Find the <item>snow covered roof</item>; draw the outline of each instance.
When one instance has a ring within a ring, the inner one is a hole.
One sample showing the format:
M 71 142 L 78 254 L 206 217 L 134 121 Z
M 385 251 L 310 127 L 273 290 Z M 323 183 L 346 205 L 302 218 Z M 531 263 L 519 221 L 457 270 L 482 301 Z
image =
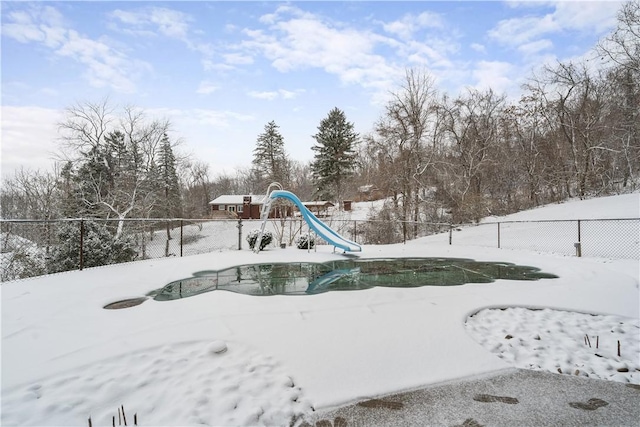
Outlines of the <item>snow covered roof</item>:
M 209 204 L 232 205 L 239 205 L 243 204 L 244 197 L 251 196 L 251 204 L 261 204 L 266 195 L 222 195 L 209 202 Z
M 303 205 L 309 207 L 330 207 L 335 206 L 334 204 L 328 201 L 312 201 L 308 202 L 303 202 Z
M 358 186 L 358 191 L 361 193 L 367 193 L 378 189 L 377 188 L 375 185 L 369 184 L 369 185 Z

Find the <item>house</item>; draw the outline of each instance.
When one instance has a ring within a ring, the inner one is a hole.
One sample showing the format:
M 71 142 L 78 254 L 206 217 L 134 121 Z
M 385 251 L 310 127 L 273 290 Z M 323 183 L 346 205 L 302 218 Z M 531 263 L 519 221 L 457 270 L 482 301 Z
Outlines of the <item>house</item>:
M 211 214 L 212 218 L 231 218 L 254 219 L 260 219 L 263 202 L 267 196 L 265 195 L 222 195 L 209 202 L 211 206 Z M 284 216 L 291 216 L 293 210 L 288 205 L 285 210 L 273 205 L 268 218 L 280 218 Z
M 380 189 L 374 185 L 370 184 L 368 185 L 358 186 L 358 193 L 355 201 L 367 201 L 378 200 L 384 197 Z
M 312 212 L 315 213 L 318 217 L 326 215 L 329 207 L 335 206 L 334 204 L 328 201 L 312 201 L 310 202 L 303 202 L 303 205 Z

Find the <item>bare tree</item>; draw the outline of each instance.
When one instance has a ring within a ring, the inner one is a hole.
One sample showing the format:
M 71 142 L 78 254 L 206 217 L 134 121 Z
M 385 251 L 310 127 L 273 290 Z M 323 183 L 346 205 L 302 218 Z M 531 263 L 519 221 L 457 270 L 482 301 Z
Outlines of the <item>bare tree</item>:
M 607 108 L 607 125 L 610 130 L 607 135 L 607 141 L 613 153 L 608 168 L 607 174 L 611 182 L 623 189 L 628 188 L 635 189 L 640 184 L 637 177 L 640 172 L 640 79 L 636 78 L 630 69 L 623 67 L 616 67 L 609 72 L 605 83 Z
M 81 165 L 76 172 L 81 182 L 82 202 L 89 208 L 101 207 L 106 218 L 114 216 L 120 219 L 115 236 L 116 240 L 122 234 L 125 218 L 134 212 L 140 215 L 151 212 L 161 198 L 156 195 L 151 174 L 162 138 L 170 131 L 170 122 L 166 120 L 148 119 L 142 110 L 127 105 L 118 115 L 106 99 L 96 103 L 86 102 L 74 105 L 66 110 L 66 118 L 59 125 L 63 135 L 63 146 L 70 150 L 70 159 Z
M 596 47 L 597 52 L 609 59 L 619 66 L 621 66 L 630 70 L 637 75 L 640 74 L 640 0 L 632 0 L 623 4 L 617 15 L 618 24 L 616 29 L 608 36 L 601 40 Z
M 448 145 L 448 151 L 445 157 L 439 164 L 441 181 L 440 188 L 451 198 L 453 218 L 457 222 L 472 219 L 476 220 L 488 213 L 484 201 L 485 179 L 490 179 L 488 172 L 489 166 L 496 162 L 495 152 L 500 140 L 500 128 L 499 123 L 503 113 L 504 103 L 504 96 L 498 96 L 490 89 L 484 92 L 473 89 L 469 89 L 467 94 L 452 101 L 445 101 L 442 107 L 445 113 L 444 130 Z
M 553 115 L 553 120 L 557 120 L 557 131 L 560 139 L 566 147 L 567 163 L 579 197 L 585 197 L 589 191 L 595 189 L 603 154 L 609 149 L 606 144 L 607 127 L 604 122 L 606 110 L 606 104 L 604 99 L 605 87 L 601 78 L 591 76 L 584 63 L 558 63 L 556 67 L 545 66 L 543 79 L 544 91 L 544 96 L 549 104 L 549 110 Z M 568 188 L 568 195 L 572 195 L 572 189 Z
M 403 237 L 408 238 L 407 221 L 419 219 L 420 191 L 432 163 L 433 151 L 431 147 L 433 128 L 432 116 L 435 112 L 435 102 L 436 92 L 433 79 L 426 71 L 409 69 L 405 72 L 405 78 L 399 90 L 391 94 L 391 98 L 385 108 L 385 112 L 376 125 L 376 134 L 365 138 L 369 151 L 376 161 L 383 185 L 393 198 L 394 204 L 403 223 Z M 416 235 L 418 229 L 414 226 L 412 234 Z
M 15 172 L 14 178 L 4 181 L 1 189 L 2 201 L 2 218 L 9 219 L 25 219 L 48 220 L 59 217 L 59 202 L 60 198 L 59 175 L 56 167 L 52 172 L 36 170 L 29 170 L 22 168 Z
M 184 164 L 184 176 L 182 179 L 184 187 L 184 211 L 186 216 L 190 218 L 204 218 L 208 216 L 209 212 L 209 206 L 208 204 L 211 200 L 211 194 L 213 185 L 209 176 L 209 165 L 201 161 L 195 161 Z

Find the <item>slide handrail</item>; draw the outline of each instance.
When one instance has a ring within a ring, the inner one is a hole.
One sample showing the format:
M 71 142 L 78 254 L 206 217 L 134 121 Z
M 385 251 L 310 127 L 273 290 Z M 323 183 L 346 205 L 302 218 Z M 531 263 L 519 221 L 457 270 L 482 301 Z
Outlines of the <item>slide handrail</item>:
M 276 198 L 284 198 L 290 200 L 297 206 L 308 226 L 318 234 L 322 238 L 332 245 L 349 252 L 358 252 L 362 251 L 362 246 L 350 240 L 346 239 L 317 218 L 300 200 L 296 195 L 289 191 L 283 190 L 275 190 L 270 193 L 269 198 L 272 200 Z

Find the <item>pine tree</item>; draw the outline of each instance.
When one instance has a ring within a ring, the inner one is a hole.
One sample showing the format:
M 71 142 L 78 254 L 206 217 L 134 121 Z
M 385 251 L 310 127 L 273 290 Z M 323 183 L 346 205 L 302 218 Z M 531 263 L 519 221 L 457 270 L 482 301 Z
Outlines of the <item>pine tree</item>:
M 170 142 L 168 137 L 165 133 L 161 142 L 158 163 L 158 168 L 159 174 L 162 184 L 165 208 L 165 217 L 180 216 L 181 211 L 180 200 L 180 191 L 178 177 L 176 169 L 176 159 Z
M 75 186 L 75 192 L 78 203 L 78 209 L 77 216 L 92 217 L 101 217 L 103 209 L 99 201 L 110 193 L 112 186 L 112 176 L 107 165 L 108 163 L 105 156 L 104 150 L 97 146 L 91 148 L 87 154 L 83 153 L 83 158 L 77 162 L 79 166 L 73 178 Z
M 60 210 L 61 217 L 70 218 L 77 216 L 79 212 L 82 212 L 81 205 L 81 200 L 78 199 L 76 187 L 74 183 L 74 173 L 72 161 L 67 161 L 61 169 L 60 176 L 60 187 L 61 191 Z
M 157 167 L 157 173 L 160 179 L 161 194 L 160 198 L 163 200 L 162 205 L 164 211 L 162 216 L 169 218 L 181 216 L 181 207 L 180 192 L 176 167 L 176 160 L 167 134 L 165 133 L 162 137 Z M 166 224 L 167 242 L 164 255 L 168 256 L 169 247 L 168 242 L 171 238 L 169 220 Z
M 253 160 L 252 162 L 261 182 L 258 184 L 265 186 L 274 181 L 279 182 L 285 185 L 288 180 L 288 159 L 284 147 L 284 140 L 278 129 L 280 128 L 273 120 L 265 126 L 263 133 L 258 136 L 256 147 L 253 152 Z
M 315 185 L 317 196 L 326 199 L 341 199 L 345 181 L 353 174 L 355 155 L 355 146 L 358 141 L 358 134 L 354 132 L 354 124 L 347 121 L 345 114 L 339 108 L 334 108 L 329 113 L 327 117 L 320 122 L 317 134 L 312 136 L 316 141 L 316 145 L 311 148 L 315 153 L 311 168 Z
M 116 239 L 107 226 L 91 220 L 85 220 L 83 226 L 84 233 L 82 250 L 83 254 L 83 264 L 85 268 L 132 261 L 137 257 L 132 238 L 124 235 Z M 53 273 L 78 269 L 80 265 L 79 245 L 81 228 L 77 222 L 67 222 L 58 228 L 58 239 L 61 243 L 55 247 L 47 264 L 49 273 Z

